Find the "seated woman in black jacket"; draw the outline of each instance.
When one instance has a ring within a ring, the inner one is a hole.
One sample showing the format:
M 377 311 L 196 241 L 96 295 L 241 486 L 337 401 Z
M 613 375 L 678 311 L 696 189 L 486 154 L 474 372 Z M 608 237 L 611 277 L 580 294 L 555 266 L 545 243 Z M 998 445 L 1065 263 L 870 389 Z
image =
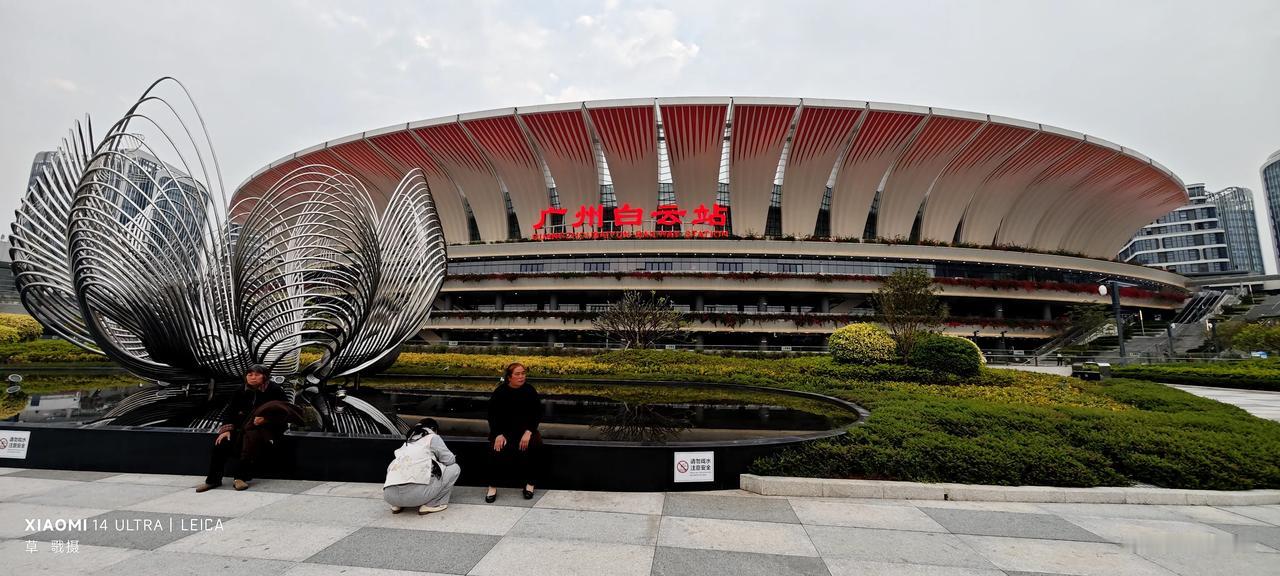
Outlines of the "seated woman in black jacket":
M 524 499 L 531 499 L 538 480 L 542 454 L 542 444 L 538 428 L 543 409 L 537 392 L 526 380 L 527 368 L 521 363 L 512 363 L 506 367 L 502 381 L 494 391 L 488 405 L 489 440 L 491 444 L 489 463 L 489 485 L 485 501 L 491 503 L 497 499 L 497 489 L 502 469 L 507 468 L 514 461 L 518 478 L 524 483 L 523 495 Z

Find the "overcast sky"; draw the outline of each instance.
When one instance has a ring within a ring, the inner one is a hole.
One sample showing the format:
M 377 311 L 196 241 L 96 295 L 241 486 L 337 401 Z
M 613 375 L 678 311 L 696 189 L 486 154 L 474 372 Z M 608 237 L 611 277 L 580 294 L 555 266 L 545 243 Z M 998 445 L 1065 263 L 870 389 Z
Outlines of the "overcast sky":
M 116 119 L 155 77 L 174 74 L 189 87 L 204 115 L 231 188 L 272 160 L 322 141 L 392 124 L 484 109 L 586 99 L 692 95 L 809 97 L 886 101 L 998 114 L 1080 131 L 1138 150 L 1170 168 L 1187 183 L 1205 182 L 1211 191 L 1234 185 L 1252 188 L 1262 209 L 1260 163 L 1280 146 L 1280 1 L 1156 1 L 754 2 L 345 2 L 314 0 L 232 2 L 0 1 L 0 111 L 4 120 L 0 146 L 0 208 L 5 232 L 25 188 L 33 154 L 54 148 L 74 120 L 90 112 L 100 130 Z M 1264 225 L 1264 251 L 1274 258 L 1272 243 Z

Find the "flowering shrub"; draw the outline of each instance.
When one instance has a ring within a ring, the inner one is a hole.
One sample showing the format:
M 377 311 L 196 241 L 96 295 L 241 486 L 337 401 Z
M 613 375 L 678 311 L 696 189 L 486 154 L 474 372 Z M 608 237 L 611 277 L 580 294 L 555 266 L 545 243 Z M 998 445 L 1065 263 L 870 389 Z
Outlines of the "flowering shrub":
M 660 282 L 667 278 L 727 279 L 736 281 L 783 280 L 803 279 L 826 283 L 837 281 L 877 283 L 883 280 L 885 276 L 853 274 L 800 273 L 755 271 L 747 272 L 695 272 L 691 271 L 673 272 L 645 271 L 613 272 L 564 272 L 458 274 L 450 275 L 449 279 L 462 282 L 476 282 L 490 280 L 504 280 L 510 282 L 525 278 L 555 278 L 560 279 L 610 277 L 620 280 L 627 278 L 636 278 L 652 280 Z M 1052 291 L 1089 294 L 1096 294 L 1098 284 L 1049 281 L 990 279 L 955 277 L 933 277 L 932 282 L 937 285 L 976 288 L 988 288 L 992 290 Z M 1133 287 L 1122 287 L 1119 294 L 1124 298 L 1150 300 L 1159 300 L 1175 303 L 1181 302 L 1189 296 L 1186 291 L 1171 289 L 1156 291 Z
M 828 339 L 828 347 L 834 359 L 840 362 L 866 365 L 892 362 L 895 356 L 896 343 L 887 331 L 879 326 L 868 323 L 856 323 L 836 329 Z

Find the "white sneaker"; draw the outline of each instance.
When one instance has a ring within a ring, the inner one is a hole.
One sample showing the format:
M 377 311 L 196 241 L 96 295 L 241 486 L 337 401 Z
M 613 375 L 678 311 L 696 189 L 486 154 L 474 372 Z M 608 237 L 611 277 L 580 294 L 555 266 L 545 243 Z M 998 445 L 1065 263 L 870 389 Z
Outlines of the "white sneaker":
M 423 515 L 431 513 L 438 512 L 445 510 L 448 506 L 446 503 L 441 505 L 435 506 L 424 505 L 419 508 L 419 515 Z

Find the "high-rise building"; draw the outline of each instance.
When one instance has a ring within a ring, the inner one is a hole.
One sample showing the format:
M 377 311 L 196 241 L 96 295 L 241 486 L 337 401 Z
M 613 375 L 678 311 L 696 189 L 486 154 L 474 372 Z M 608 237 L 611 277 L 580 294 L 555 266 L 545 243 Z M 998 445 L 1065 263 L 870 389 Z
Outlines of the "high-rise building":
M 1209 195 L 1209 199 L 1217 208 L 1218 217 L 1225 232 L 1231 261 L 1236 270 L 1245 271 L 1251 274 L 1260 275 L 1264 273 L 1264 264 L 1256 218 L 1252 190 L 1240 187 L 1229 187 Z
M 1126 262 L 1150 266 L 1189 276 L 1219 274 L 1234 271 L 1227 243 L 1227 235 L 1220 222 L 1217 207 L 1206 194 L 1204 184 L 1191 184 L 1186 187 L 1190 202 L 1143 227 L 1119 253 L 1118 258 Z
M 1269 156 L 1260 169 L 1264 193 L 1266 198 L 1272 236 L 1275 243 L 1276 253 L 1280 258 L 1280 150 L 1278 150 Z

